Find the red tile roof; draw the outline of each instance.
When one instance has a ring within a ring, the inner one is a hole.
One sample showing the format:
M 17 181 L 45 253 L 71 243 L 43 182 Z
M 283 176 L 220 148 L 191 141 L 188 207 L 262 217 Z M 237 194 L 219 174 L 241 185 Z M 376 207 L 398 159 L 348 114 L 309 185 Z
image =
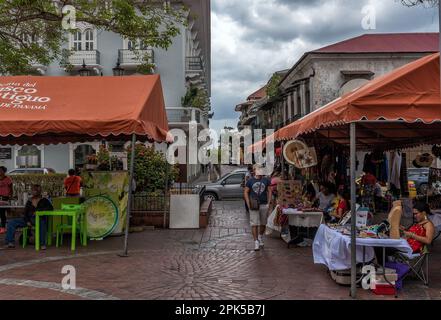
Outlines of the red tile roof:
M 261 88 L 255 92 L 248 96 L 247 100 L 259 100 L 267 96 L 266 90 L 267 88 L 266 84 L 265 86 Z
M 439 33 L 385 33 L 383 34 L 366 34 L 327 46 L 311 52 L 313 53 L 422 53 L 439 52 Z

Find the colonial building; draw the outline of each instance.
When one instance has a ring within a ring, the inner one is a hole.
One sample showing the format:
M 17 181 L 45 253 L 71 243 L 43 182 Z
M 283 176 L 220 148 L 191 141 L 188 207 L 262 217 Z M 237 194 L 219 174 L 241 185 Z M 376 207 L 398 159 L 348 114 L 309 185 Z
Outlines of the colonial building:
M 246 126 L 254 127 L 256 124 L 256 118 L 257 114 L 256 103 L 258 107 L 258 102 L 264 101 L 267 96 L 266 90 L 268 86 L 265 86 L 248 96 L 246 102 L 240 104 L 235 107 L 235 112 L 241 112 L 241 114 L 238 125 L 238 129 L 241 130 Z
M 260 119 L 268 119 L 262 127 L 278 129 L 325 105 L 346 93 L 355 89 L 372 79 L 390 72 L 395 69 L 431 53 L 439 52 L 439 40 L 438 33 L 403 33 L 401 34 L 367 34 L 324 47 L 304 54 L 298 62 L 290 69 L 279 83 L 279 94 L 261 105 L 257 113 L 261 114 Z
M 209 123 L 211 87 L 211 15 L 210 0 L 177 0 L 170 3 L 183 3 L 189 8 L 188 25 L 180 25 L 180 34 L 176 37 L 168 50 L 156 48 L 141 47 L 139 42 L 135 43 L 124 38 L 119 34 L 97 29 L 93 25 L 79 24 L 76 33 L 66 35 L 68 39 L 63 48 L 70 50 L 70 55 L 63 61 L 55 61 L 48 66 L 34 65 L 34 71 L 42 76 L 99 76 L 136 75 L 138 66 L 145 63 L 144 57 L 148 57 L 151 73 L 160 74 L 170 128 L 180 128 L 188 130 L 188 122 L 195 121 L 200 129 L 209 127 Z M 11 156 L 6 159 L 0 159 L 0 164 L 10 169 L 21 167 L 47 167 L 52 168 L 59 172 L 66 172 L 69 168 L 80 167 L 84 164 L 88 155 L 95 153 L 101 142 L 97 141 L 93 143 L 37 146 L 8 146 L 11 150 Z M 182 105 L 182 100 L 190 86 L 198 89 L 206 99 L 206 105 L 196 108 Z M 200 173 L 200 165 L 183 165 L 181 170 L 187 180 L 192 180 Z M 124 153 L 124 142 L 112 144 L 113 151 L 121 157 Z

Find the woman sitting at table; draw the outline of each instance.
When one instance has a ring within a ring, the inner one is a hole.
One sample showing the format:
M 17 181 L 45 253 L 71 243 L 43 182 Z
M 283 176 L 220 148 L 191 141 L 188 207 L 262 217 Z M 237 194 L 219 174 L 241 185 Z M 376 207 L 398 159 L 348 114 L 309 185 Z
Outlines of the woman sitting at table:
M 417 222 L 414 224 L 407 230 L 402 226 L 400 228 L 402 231 L 414 253 L 420 253 L 425 245 L 430 245 L 433 240 L 435 232 L 435 228 L 432 222 L 427 218 L 431 213 L 429 205 L 427 203 L 419 202 L 415 204 L 413 211 L 414 219 Z
M 431 244 L 433 240 L 435 228 L 432 222 L 427 218 L 431 213 L 429 205 L 423 202 L 417 202 L 413 208 L 413 212 L 414 218 L 416 222 L 407 230 L 402 226 L 400 228 L 403 234 L 406 238 L 409 244 L 412 249 L 413 253 L 421 253 L 424 247 Z M 382 253 L 382 248 L 374 248 L 376 256 L 378 263 L 383 264 Z M 392 248 L 386 248 L 386 256 L 391 256 L 399 250 Z
M 11 249 L 15 247 L 15 233 L 17 228 L 31 227 L 35 225 L 35 215 L 36 211 L 52 211 L 53 207 L 49 200 L 42 197 L 42 189 L 40 185 L 33 185 L 31 190 L 32 194 L 32 198 L 25 204 L 24 214 L 23 218 L 20 218 L 9 221 L 7 226 L 6 247 Z M 40 237 L 41 249 L 44 250 L 46 249 L 46 234 L 47 228 L 46 218 L 42 217 L 40 220 Z

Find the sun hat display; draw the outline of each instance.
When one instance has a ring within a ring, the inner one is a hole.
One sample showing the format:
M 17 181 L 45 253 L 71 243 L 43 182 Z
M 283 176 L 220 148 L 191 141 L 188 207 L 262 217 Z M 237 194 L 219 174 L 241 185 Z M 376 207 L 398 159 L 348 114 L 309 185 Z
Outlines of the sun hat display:
M 299 140 L 293 140 L 288 142 L 284 145 L 283 154 L 286 161 L 291 164 L 300 169 L 308 168 L 317 165 L 317 157 L 316 153 L 315 148 L 310 148 L 303 142 Z
M 429 153 L 421 153 L 423 154 L 418 154 L 414 161 L 413 160 L 413 165 L 418 168 L 429 167 L 430 167 L 434 159 L 433 155 Z

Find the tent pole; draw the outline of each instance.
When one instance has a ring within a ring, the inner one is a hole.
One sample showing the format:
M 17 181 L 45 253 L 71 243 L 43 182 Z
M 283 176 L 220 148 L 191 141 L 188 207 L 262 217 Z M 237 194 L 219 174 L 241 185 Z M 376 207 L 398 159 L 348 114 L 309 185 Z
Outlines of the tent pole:
M 356 185 L 355 181 L 356 177 L 356 123 L 351 123 L 350 126 L 350 179 L 351 211 L 351 287 L 350 294 L 352 298 L 356 298 L 356 247 Z
M 439 46 L 440 46 L 439 48 L 441 53 L 441 2 L 440 0 L 438 5 L 439 7 L 439 33 L 440 31 L 439 35 L 440 41 Z M 441 74 L 440 72 L 440 76 L 441 78 Z
M 129 178 L 129 192 L 127 208 L 126 221 L 125 235 L 124 244 L 124 249 L 122 254 L 119 255 L 122 257 L 128 257 L 128 239 L 130 224 L 130 220 L 132 208 L 133 194 L 134 171 L 135 154 L 136 136 L 136 134 L 132 134 L 131 152 L 131 156 Z
M 169 171 L 169 164 L 167 160 L 166 165 L 165 173 L 164 192 L 164 208 L 163 225 L 164 230 L 166 227 L 167 206 L 167 195 L 168 189 Z

